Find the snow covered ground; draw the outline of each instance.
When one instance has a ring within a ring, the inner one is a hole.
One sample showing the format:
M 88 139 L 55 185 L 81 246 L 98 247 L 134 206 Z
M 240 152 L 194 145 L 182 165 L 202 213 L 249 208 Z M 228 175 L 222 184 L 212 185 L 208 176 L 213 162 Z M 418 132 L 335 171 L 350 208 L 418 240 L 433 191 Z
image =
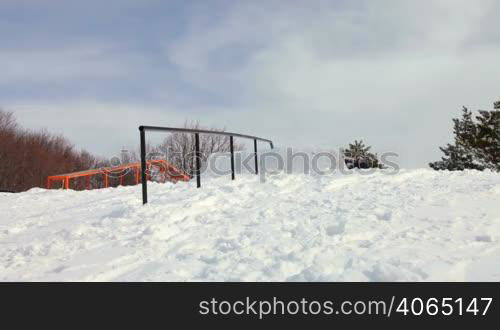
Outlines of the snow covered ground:
M 312 176 L 296 174 L 279 174 L 268 177 L 266 183 L 260 183 L 257 176 L 248 174 L 238 176 L 234 183 L 227 177 L 204 179 L 202 189 L 195 189 L 195 182 L 174 184 L 149 184 L 150 204 L 142 207 L 140 186 L 113 188 L 81 192 L 73 191 L 34 189 L 20 194 L 0 194 L 0 281 L 18 280 L 149 281 L 398 281 L 484 280 L 500 281 L 500 175 L 486 172 L 438 172 L 422 169 L 401 171 L 398 175 L 374 174 L 367 176 L 356 173 L 349 175 Z

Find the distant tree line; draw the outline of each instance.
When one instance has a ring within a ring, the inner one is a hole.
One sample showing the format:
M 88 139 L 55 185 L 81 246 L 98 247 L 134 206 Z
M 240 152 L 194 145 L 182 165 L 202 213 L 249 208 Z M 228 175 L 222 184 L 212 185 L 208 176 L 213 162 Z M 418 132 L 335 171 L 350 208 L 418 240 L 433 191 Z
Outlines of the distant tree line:
M 71 143 L 61 135 L 55 135 L 44 130 L 34 131 L 25 129 L 19 126 L 13 113 L 0 110 L 0 190 L 19 192 L 35 187 L 46 187 L 47 176 L 57 174 L 82 170 L 95 166 L 96 158 L 86 151 L 76 151 Z
M 110 159 L 96 157 L 85 150 L 79 151 L 62 135 L 56 135 L 44 130 L 29 130 L 23 128 L 17 123 L 13 113 L 0 110 L 0 190 L 19 192 L 35 187 L 46 187 L 47 176 L 96 168 L 109 167 L 117 164 Z M 463 170 L 468 169 L 500 171 L 500 101 L 496 101 L 492 110 L 479 110 L 476 116 L 467 108 L 463 106 L 461 118 L 453 119 L 454 142 L 440 148 L 444 155 L 441 160 L 428 164 L 434 170 Z M 147 145 L 147 153 L 158 154 L 189 175 L 194 175 L 195 142 L 193 133 L 171 133 L 158 145 Z M 366 145 L 361 141 L 356 140 L 341 152 L 348 168 L 383 168 L 376 154 L 371 152 L 371 147 Z M 229 152 L 230 148 L 228 136 L 218 135 L 200 134 L 200 147 L 203 163 L 211 154 Z M 119 155 L 118 163 L 139 162 L 138 152 L 134 150 Z M 96 187 L 103 187 L 103 177 L 98 175 L 92 178 L 91 186 Z M 135 184 L 134 173 L 124 175 L 124 185 Z M 85 182 L 75 179 L 71 188 L 76 189 L 85 189 Z M 185 122 L 184 128 L 201 129 L 199 122 Z M 243 145 L 235 144 L 234 150 L 243 150 Z

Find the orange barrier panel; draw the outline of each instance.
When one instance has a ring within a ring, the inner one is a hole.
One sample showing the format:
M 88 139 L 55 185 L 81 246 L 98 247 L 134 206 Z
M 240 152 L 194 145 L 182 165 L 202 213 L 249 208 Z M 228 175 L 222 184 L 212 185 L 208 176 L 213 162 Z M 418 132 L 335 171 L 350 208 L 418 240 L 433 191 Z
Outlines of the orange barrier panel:
M 47 189 L 51 189 L 53 182 L 61 182 L 64 189 L 70 189 L 70 180 L 81 177 L 85 177 L 86 181 L 86 188 L 90 190 L 91 186 L 90 180 L 92 176 L 100 175 L 104 175 L 104 186 L 105 188 L 109 186 L 109 176 L 115 177 L 116 173 L 125 172 L 123 175 L 119 175 L 121 186 L 124 182 L 124 175 L 130 171 L 133 171 L 135 179 L 135 184 L 139 184 L 140 180 L 140 172 L 141 166 L 139 162 L 136 163 L 131 163 L 114 167 L 100 168 L 64 174 L 49 176 L 47 179 Z M 149 181 L 151 178 L 151 170 L 153 167 L 157 167 L 160 174 L 164 175 L 163 183 L 168 179 L 175 182 L 180 181 L 189 181 L 191 177 L 165 160 L 151 160 L 147 162 L 147 177 Z

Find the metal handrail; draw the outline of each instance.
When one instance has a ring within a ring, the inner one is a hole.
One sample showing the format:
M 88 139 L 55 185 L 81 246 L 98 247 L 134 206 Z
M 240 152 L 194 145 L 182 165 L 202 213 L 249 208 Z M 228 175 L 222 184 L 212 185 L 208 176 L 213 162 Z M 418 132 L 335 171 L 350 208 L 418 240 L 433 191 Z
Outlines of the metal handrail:
M 174 132 L 191 133 L 195 134 L 196 166 L 195 172 L 197 180 L 197 188 L 201 188 L 201 175 L 200 171 L 201 167 L 201 156 L 200 149 L 199 134 L 208 134 L 230 136 L 231 169 L 232 179 L 233 181 L 235 178 L 234 161 L 234 148 L 233 143 L 234 137 L 249 139 L 254 141 L 255 174 L 258 174 L 257 141 L 268 142 L 272 150 L 274 147 L 272 140 L 262 138 L 243 134 L 220 131 L 199 129 L 151 126 L 139 126 L 140 133 L 141 163 L 141 172 L 142 190 L 143 204 L 147 203 L 148 198 L 147 197 L 146 152 L 145 131 L 161 131 Z
M 178 128 L 170 127 L 146 126 L 139 126 L 139 130 L 158 131 L 165 131 L 178 132 L 191 133 L 210 134 L 230 136 L 244 138 L 261 141 L 270 143 L 272 149 L 273 147 L 273 143 L 271 140 L 253 136 L 236 133 L 232 133 L 223 131 L 219 131 L 199 129 Z

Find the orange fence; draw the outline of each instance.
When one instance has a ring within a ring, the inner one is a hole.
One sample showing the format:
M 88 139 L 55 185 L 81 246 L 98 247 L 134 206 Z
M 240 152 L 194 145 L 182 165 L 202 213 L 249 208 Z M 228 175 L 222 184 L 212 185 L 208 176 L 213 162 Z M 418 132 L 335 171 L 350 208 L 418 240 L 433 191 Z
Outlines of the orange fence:
M 133 171 L 135 179 L 135 184 L 139 184 L 141 179 L 140 170 L 142 165 L 139 162 L 135 163 L 131 163 L 114 167 L 101 168 L 51 176 L 47 177 L 47 189 L 51 189 L 53 182 L 61 182 L 64 189 L 70 189 L 70 180 L 81 177 L 85 177 L 86 181 L 86 188 L 91 190 L 91 177 L 99 175 L 104 175 L 104 186 L 106 189 L 109 185 L 109 177 L 118 177 L 120 180 L 120 185 L 123 185 L 124 176 L 131 171 Z M 147 162 L 147 179 L 150 180 L 152 175 L 151 172 L 155 167 L 160 175 L 160 181 L 164 182 L 168 180 L 176 182 L 177 181 L 189 181 L 191 177 L 165 160 L 151 160 Z

